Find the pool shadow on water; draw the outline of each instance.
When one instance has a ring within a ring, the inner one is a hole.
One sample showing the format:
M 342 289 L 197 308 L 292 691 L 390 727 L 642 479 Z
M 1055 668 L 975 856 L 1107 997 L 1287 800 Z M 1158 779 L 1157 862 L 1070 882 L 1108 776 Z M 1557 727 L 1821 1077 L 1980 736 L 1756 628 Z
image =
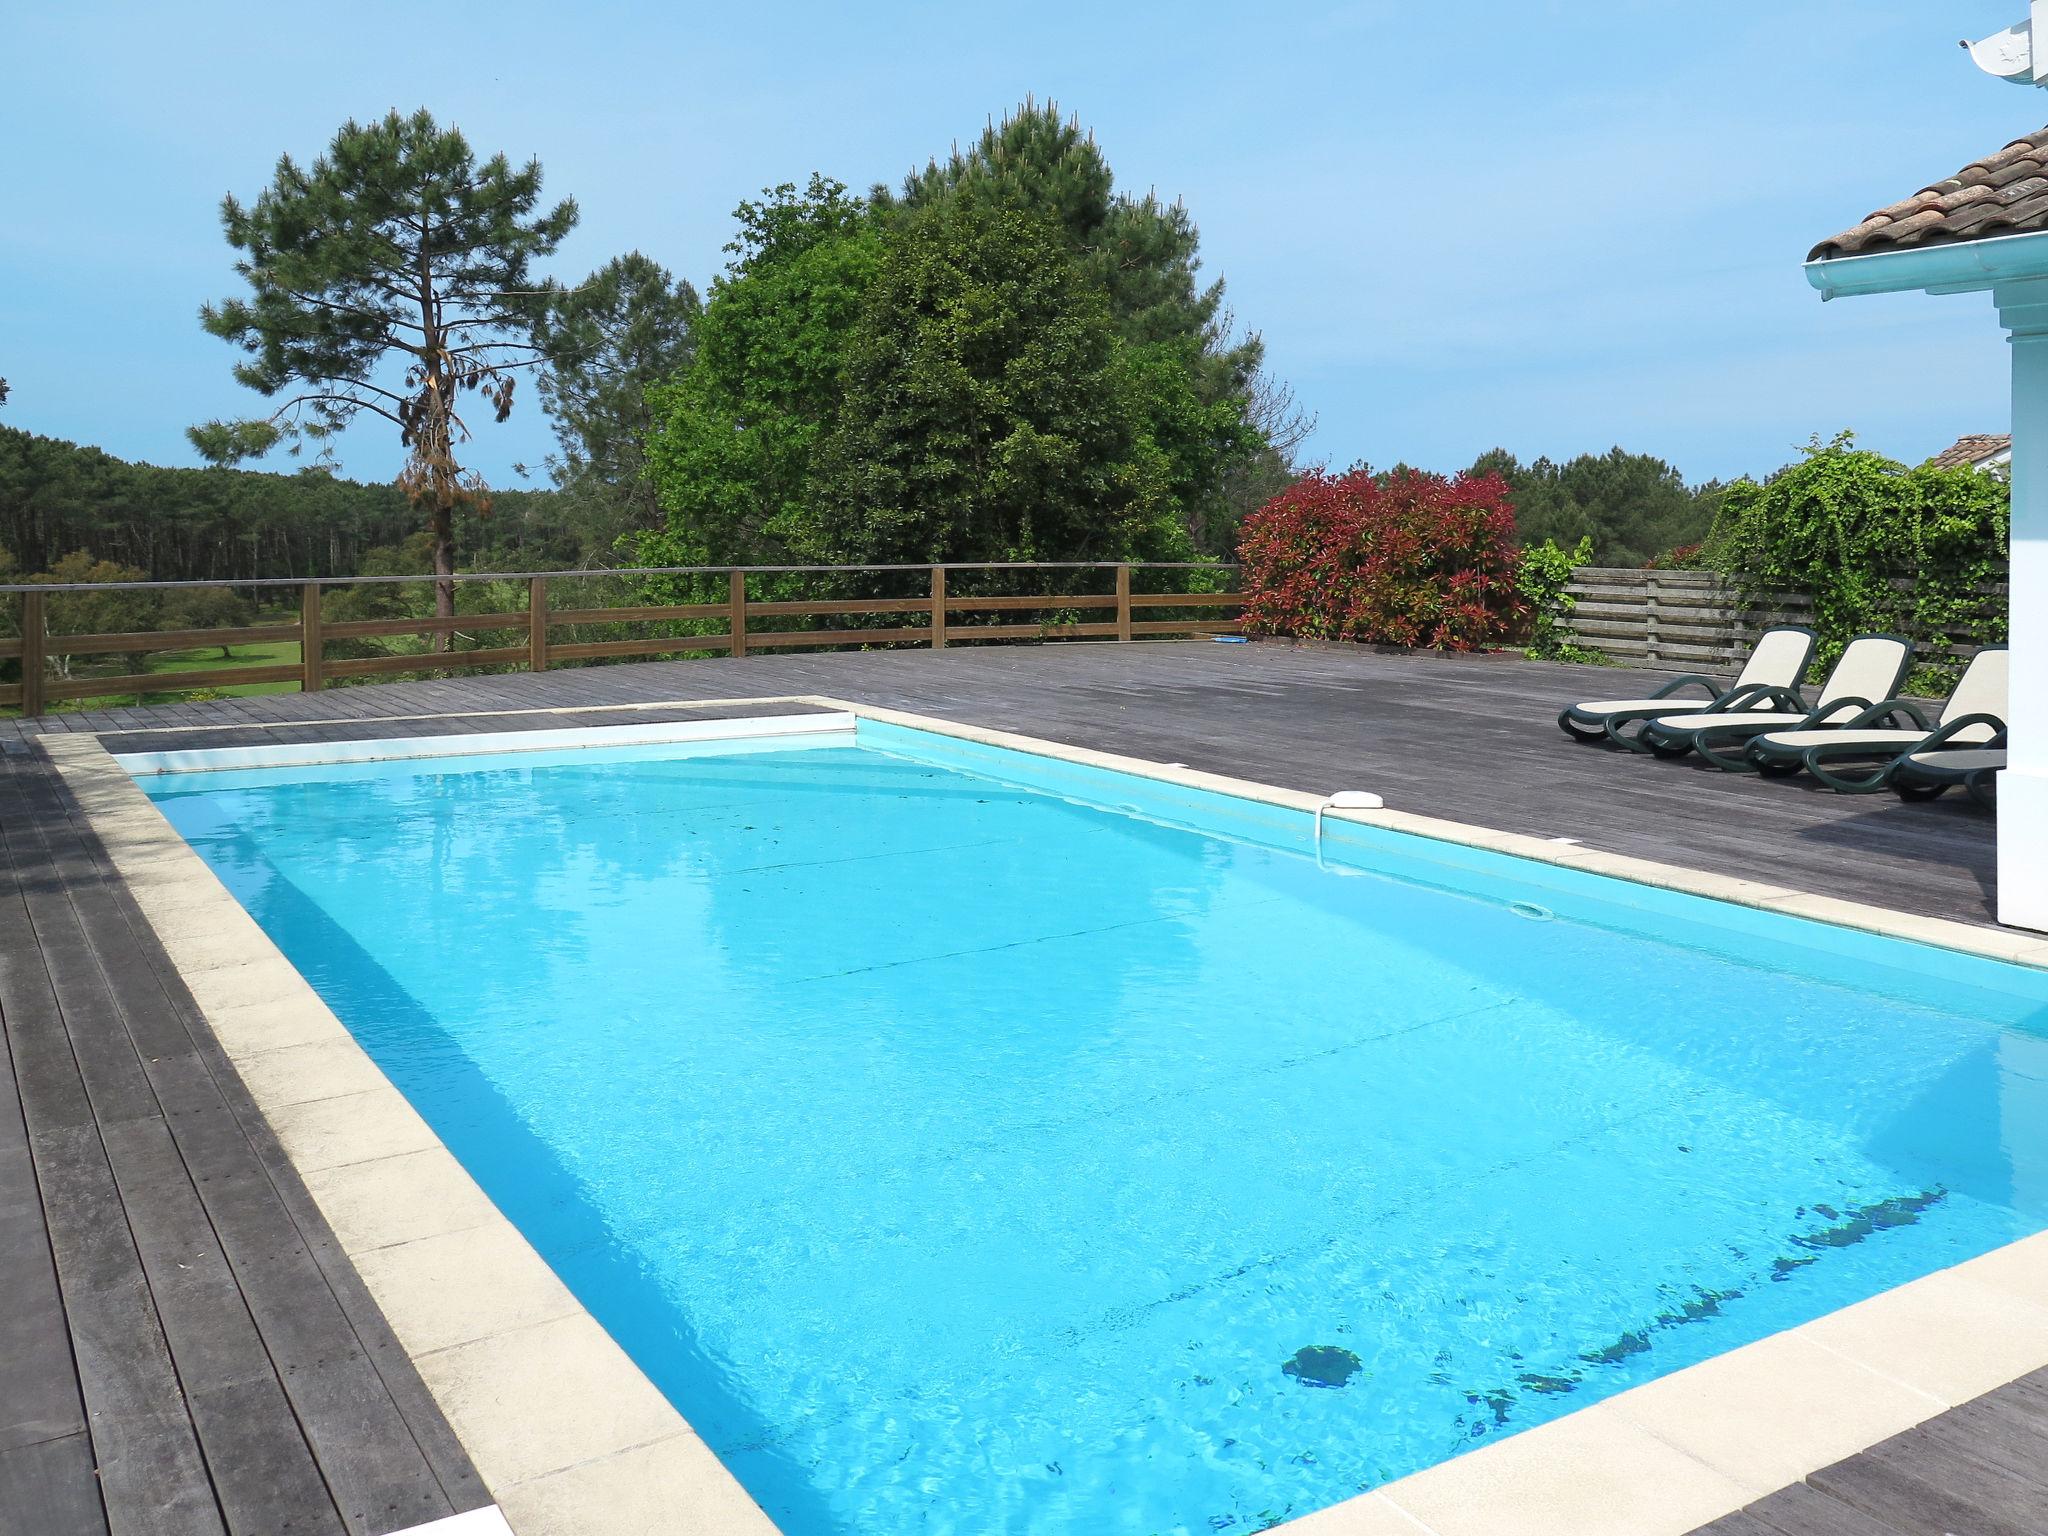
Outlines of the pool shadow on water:
M 476 1066 L 459 1044 L 402 986 L 251 844 L 238 837 L 237 875 L 262 874 L 252 914 L 492 1199 L 582 1303 L 723 1460 L 742 1449 L 748 1467 L 747 1490 L 791 1536 L 820 1536 L 844 1528 L 802 1468 L 771 1448 L 786 1430 L 764 1419 L 735 1391 L 639 1256 L 618 1242 L 574 1175 Z M 251 889 L 237 881 L 236 895 L 248 903 Z
M 1925 1178 L 1929 1169 L 1938 1169 L 1946 1187 L 1988 1205 L 2009 1208 L 2037 1224 L 2048 1222 L 2048 1013 L 1957 1058 L 1910 1102 L 1873 1131 L 1864 1148 L 1866 1155 L 1909 1178 Z

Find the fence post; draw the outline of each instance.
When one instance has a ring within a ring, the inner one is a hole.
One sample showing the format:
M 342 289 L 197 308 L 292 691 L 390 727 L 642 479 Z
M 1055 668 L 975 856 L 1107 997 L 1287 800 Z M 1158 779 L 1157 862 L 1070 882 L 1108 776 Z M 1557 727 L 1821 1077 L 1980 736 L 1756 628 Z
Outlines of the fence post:
M 317 582 L 308 581 L 302 585 L 300 619 L 301 673 L 301 692 L 319 691 L 323 686 L 324 645 L 321 590 Z
M 547 670 L 547 639 L 548 629 L 546 579 L 540 576 L 529 577 L 528 630 L 530 672 L 539 673 Z
M 22 680 L 22 713 L 25 718 L 41 716 L 44 708 L 46 641 L 46 623 L 43 593 L 22 593 L 21 610 L 22 647 L 20 660 Z
M 1117 638 L 1119 642 L 1129 642 L 1132 638 L 1131 586 L 1131 566 L 1127 563 L 1119 563 L 1116 568 L 1116 612 Z
M 1645 572 L 1645 628 L 1646 662 L 1654 666 L 1660 659 L 1659 590 L 1661 573 L 1654 568 Z
M 742 657 L 747 654 L 746 635 L 746 599 L 745 574 L 743 570 L 734 569 L 729 572 L 729 652 L 732 657 Z
M 931 644 L 934 649 L 945 647 L 947 643 L 946 576 L 945 567 L 935 564 L 931 569 Z

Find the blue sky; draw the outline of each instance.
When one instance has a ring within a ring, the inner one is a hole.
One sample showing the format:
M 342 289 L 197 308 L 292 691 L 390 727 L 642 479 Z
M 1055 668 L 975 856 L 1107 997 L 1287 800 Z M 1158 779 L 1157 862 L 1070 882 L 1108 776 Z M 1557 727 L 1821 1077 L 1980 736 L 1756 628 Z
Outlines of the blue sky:
M 109 4 L 7 8 L 0 40 L 0 372 L 14 388 L 0 421 L 160 463 L 191 463 L 184 426 L 262 404 L 230 380 L 231 349 L 198 330 L 197 305 L 235 290 L 216 204 L 260 189 L 281 150 L 310 159 L 344 118 L 427 105 L 488 151 L 542 159 L 550 193 L 575 195 L 584 219 L 553 268 L 569 280 L 636 246 L 705 286 L 740 198 L 818 169 L 857 186 L 894 179 L 1030 92 L 1053 97 L 1093 127 L 1122 183 L 1186 199 L 1240 322 L 1265 334 L 1272 368 L 1320 418 L 1312 457 L 1456 468 L 1497 443 L 1527 458 L 1623 446 L 1667 456 L 1694 479 L 1770 470 L 1812 434 L 1853 427 L 1868 446 L 1917 459 L 1966 431 L 2006 429 L 2005 349 L 1983 297 L 1896 296 L 1821 305 L 1798 268 L 1814 241 L 2048 120 L 2048 96 L 1978 75 L 1956 44 L 2019 19 L 2021 0 L 1693 5 L 1479 0 L 1457 8 L 1391 0 L 1319 5 L 527 4 L 348 7 L 343 11 L 201 3 L 197 7 Z M 480 425 L 469 456 L 498 485 L 547 451 L 546 422 L 529 394 L 506 426 Z M 345 472 L 383 478 L 399 453 L 368 417 L 339 444 Z

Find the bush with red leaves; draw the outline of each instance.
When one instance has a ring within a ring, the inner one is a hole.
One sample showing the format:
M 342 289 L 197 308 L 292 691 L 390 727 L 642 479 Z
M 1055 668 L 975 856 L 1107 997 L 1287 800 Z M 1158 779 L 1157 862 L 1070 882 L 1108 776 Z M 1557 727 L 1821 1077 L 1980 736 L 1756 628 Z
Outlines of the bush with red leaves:
M 1702 557 L 1703 543 L 1698 541 L 1677 546 L 1665 553 L 1652 558 L 1643 566 L 1645 570 L 1690 569 L 1701 568 L 1704 563 Z
M 1508 487 L 1497 474 L 1449 478 L 1406 469 L 1379 478 L 1362 468 L 1337 477 L 1317 472 L 1303 477 L 1246 520 L 1239 534 L 1245 628 L 1248 633 L 1370 642 L 1461 651 L 1490 647 L 1508 640 L 1525 616 L 1516 588 L 1520 554 Z

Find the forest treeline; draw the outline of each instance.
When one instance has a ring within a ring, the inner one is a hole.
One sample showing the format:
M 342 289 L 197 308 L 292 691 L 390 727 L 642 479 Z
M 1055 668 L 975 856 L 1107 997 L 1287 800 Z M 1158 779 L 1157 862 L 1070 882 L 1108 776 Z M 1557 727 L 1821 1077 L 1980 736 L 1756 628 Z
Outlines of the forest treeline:
M 0 425 L 0 545 L 21 572 L 46 572 L 79 550 L 109 564 L 138 569 L 161 581 L 359 575 L 373 550 L 399 548 L 419 528 L 418 512 L 396 484 L 349 481 L 317 466 L 283 474 L 221 467 L 169 468 L 123 460 L 101 450 Z M 584 553 L 555 506 L 557 494 L 543 489 L 494 493 L 487 514 L 466 519 L 461 534 L 468 560 L 506 569 L 529 558 L 545 565 L 578 563 Z
M 77 550 L 165 581 L 360 575 L 368 569 L 428 574 L 432 563 L 420 544 L 417 512 L 397 485 L 347 480 L 315 466 L 288 473 L 225 468 L 166 468 L 122 460 L 99 449 L 0 426 L 0 543 L 18 571 L 48 571 Z M 1500 472 L 1511 488 L 1520 537 L 1531 545 L 1549 539 L 1568 550 L 1590 536 L 1596 563 L 1636 567 L 1698 542 L 1710 528 L 1725 486 L 1686 484 L 1679 470 L 1657 457 L 1615 449 L 1606 454 L 1524 463 L 1502 448 L 1477 458 L 1472 473 Z M 613 541 L 636 524 L 632 510 L 571 478 L 567 488 L 494 491 L 487 512 L 462 516 L 456 532 L 464 567 L 476 570 L 573 569 L 622 563 Z M 657 508 L 640 527 L 659 527 L 658 505 L 649 496 L 643 505 Z
M 287 159 L 255 200 L 225 199 L 222 224 L 250 293 L 204 306 L 201 323 L 243 352 L 235 377 L 273 402 L 266 416 L 192 427 L 203 470 L 130 464 L 94 448 L 0 427 L 0 543 L 16 572 L 48 572 L 74 557 L 167 580 L 684 564 L 865 564 L 1027 560 L 1229 560 L 1242 521 L 1295 479 L 1313 425 L 1202 267 L 1198 229 L 1185 206 L 1121 188 L 1094 136 L 1052 104 L 1029 101 L 944 158 L 861 194 L 820 173 L 739 206 L 727 262 L 704 295 L 644 252 L 619 255 L 573 286 L 529 274 L 578 221 L 575 201 L 542 202 L 540 164 L 478 159 L 461 135 L 423 112 L 343 127 L 326 156 L 305 165 Z M 1525 542 L 1591 543 L 1597 561 L 1636 565 L 1700 538 L 1720 488 L 1689 486 L 1671 464 L 1618 449 L 1561 463 L 1491 451 L 1472 467 L 1507 480 Z M 544 489 L 492 488 L 465 465 L 473 415 L 509 416 L 531 378 L 556 436 Z M 377 417 L 398 430 L 407 465 L 393 484 L 359 484 L 329 471 L 335 434 L 379 430 Z M 236 467 L 281 447 L 312 461 L 286 474 Z M 439 210 L 439 222 L 392 218 L 392 208 Z M 389 273 L 426 273 L 412 289 Z

